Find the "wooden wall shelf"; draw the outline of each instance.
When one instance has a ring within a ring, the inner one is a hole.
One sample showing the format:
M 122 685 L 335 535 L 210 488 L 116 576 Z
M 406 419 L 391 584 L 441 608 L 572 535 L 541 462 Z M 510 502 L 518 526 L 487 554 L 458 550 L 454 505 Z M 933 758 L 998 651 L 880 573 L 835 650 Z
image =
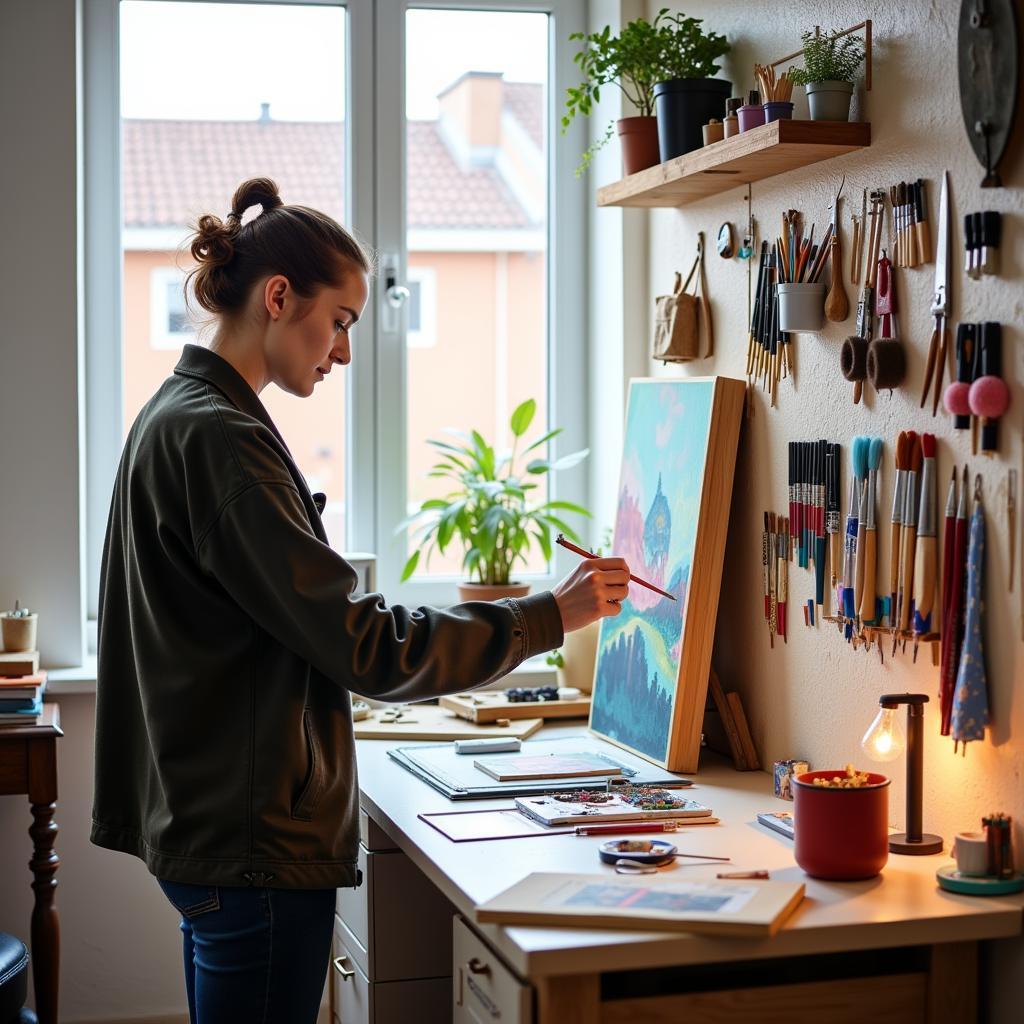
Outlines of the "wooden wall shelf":
M 778 120 L 694 151 L 634 174 L 598 190 L 598 206 L 675 207 L 740 186 L 870 146 L 871 123 Z

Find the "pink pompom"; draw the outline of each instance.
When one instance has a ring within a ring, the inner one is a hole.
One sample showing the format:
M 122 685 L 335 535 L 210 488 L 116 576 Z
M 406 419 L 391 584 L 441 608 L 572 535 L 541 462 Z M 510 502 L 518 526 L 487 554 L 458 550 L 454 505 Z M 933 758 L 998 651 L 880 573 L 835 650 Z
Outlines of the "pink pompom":
M 971 412 L 978 416 L 988 418 L 1000 418 L 1007 410 L 1010 403 L 1010 394 L 1008 386 L 1002 378 L 995 376 L 985 376 L 976 380 L 971 384 L 968 397 Z
M 970 416 L 970 410 L 968 395 L 971 386 L 965 382 L 956 381 L 949 384 L 944 395 L 944 405 L 949 414 L 961 416 Z

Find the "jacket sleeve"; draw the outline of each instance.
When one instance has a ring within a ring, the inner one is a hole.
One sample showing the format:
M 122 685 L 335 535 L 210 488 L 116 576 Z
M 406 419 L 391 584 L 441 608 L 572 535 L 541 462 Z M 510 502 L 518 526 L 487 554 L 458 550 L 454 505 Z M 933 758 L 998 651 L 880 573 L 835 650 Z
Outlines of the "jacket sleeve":
M 563 639 L 561 615 L 551 592 L 495 602 L 470 602 L 447 608 L 386 606 L 381 594 L 355 595 L 357 572 L 336 552 L 313 534 L 299 495 L 291 484 L 253 481 L 228 500 L 204 535 L 197 539 L 197 553 L 202 570 L 212 575 L 261 628 L 305 659 L 332 680 L 358 694 L 393 701 L 420 700 L 481 686 L 500 678 L 526 658 L 559 646 Z

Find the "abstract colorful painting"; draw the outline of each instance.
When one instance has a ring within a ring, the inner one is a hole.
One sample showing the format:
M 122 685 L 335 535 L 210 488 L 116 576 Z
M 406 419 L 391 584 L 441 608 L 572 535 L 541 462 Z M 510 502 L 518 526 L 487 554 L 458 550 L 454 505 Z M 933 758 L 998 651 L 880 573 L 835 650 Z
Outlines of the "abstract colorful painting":
M 675 596 L 675 602 L 633 582 L 619 614 L 602 620 L 596 663 L 590 726 L 594 732 L 671 769 L 694 770 L 701 721 L 696 720 L 697 737 L 677 735 L 683 727 L 693 734 L 697 692 L 702 713 L 706 690 L 743 394 L 743 383 L 724 378 L 638 379 L 630 384 L 613 551 L 628 562 L 631 572 Z M 678 700 L 682 684 L 693 685 L 682 716 Z M 684 677 L 684 669 L 703 678 Z

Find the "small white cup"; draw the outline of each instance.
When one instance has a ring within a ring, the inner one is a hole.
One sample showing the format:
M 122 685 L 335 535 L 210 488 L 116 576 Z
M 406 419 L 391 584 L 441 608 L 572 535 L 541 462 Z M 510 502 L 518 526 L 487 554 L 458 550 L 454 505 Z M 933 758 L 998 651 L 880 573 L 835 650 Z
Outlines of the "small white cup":
M 988 875 L 988 851 L 986 834 L 982 832 L 961 832 L 956 835 L 953 850 L 959 873 L 964 876 L 975 877 Z

